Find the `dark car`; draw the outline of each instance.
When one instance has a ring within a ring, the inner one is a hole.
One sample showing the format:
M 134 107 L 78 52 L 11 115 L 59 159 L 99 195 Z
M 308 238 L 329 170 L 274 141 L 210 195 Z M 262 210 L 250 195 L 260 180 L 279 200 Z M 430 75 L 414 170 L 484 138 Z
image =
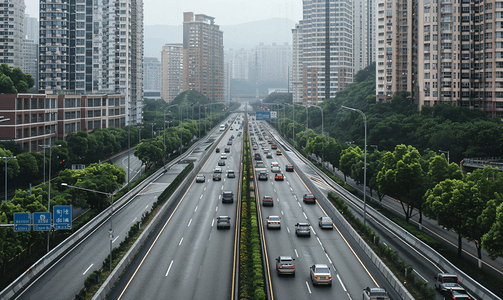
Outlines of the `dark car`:
M 219 153 L 220 151 L 220 149 L 218 147 L 215 149 L 216 153 Z
M 231 148 L 227 147 L 225 148 L 224 149 L 225 154 L 226 153 L 230 153 L 230 149 Z
M 228 202 L 233 203 L 233 192 L 231 191 L 224 191 L 222 194 L 222 203 L 224 203 Z
M 310 236 L 310 224 L 308 223 L 296 223 L 295 228 L 296 234 L 297 236 L 301 235 L 305 235 Z
M 263 206 L 267 206 L 266 205 L 270 206 L 274 206 L 274 202 L 273 197 L 269 196 L 264 196 L 262 202 Z
M 228 141 L 227 144 L 228 145 L 232 146 L 230 145 L 232 145 L 232 141 Z
M 284 177 L 282 173 L 279 173 L 275 175 L 275 180 L 277 181 L 281 180 L 282 182 L 284 179 Z
M 286 171 L 289 172 L 293 172 L 294 170 L 294 169 L 293 165 L 288 165 L 290 164 L 286 165 Z
M 217 217 L 217 229 L 223 228 L 230 229 L 230 220 L 231 218 L 227 216 L 221 216 Z
M 224 160 L 220 160 L 218 163 L 218 166 L 225 166 L 226 165 Z
M 255 153 L 254 158 L 256 160 L 262 160 L 261 155 L 259 153 Z
M 228 170 L 227 173 L 227 178 L 235 178 L 235 174 L 233 170 Z
M 266 180 L 268 179 L 267 172 L 263 171 L 259 172 L 258 176 L 258 180 Z
M 304 194 L 303 199 L 304 203 L 315 203 L 316 201 L 316 199 L 314 195 L 310 194 Z
M 214 173 L 213 176 L 213 181 L 220 181 L 221 179 L 221 174 L 219 173 Z
M 331 218 L 326 216 L 324 217 L 319 217 L 319 227 L 323 228 L 332 229 L 333 229 L 333 222 Z

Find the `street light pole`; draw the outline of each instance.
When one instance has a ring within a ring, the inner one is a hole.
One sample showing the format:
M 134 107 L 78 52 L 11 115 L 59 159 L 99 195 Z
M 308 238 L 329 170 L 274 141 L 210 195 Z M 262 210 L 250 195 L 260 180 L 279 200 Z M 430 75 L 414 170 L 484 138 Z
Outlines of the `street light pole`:
M 61 183 L 62 186 L 83 190 L 85 191 L 97 193 L 106 195 L 109 199 L 110 205 L 110 227 L 109 231 L 110 247 L 110 263 L 109 267 L 111 273 L 112 269 L 112 253 L 113 247 L 112 249 L 113 237 L 113 196 L 117 193 L 108 193 L 89 189 L 85 188 L 68 185 L 67 183 Z
M 450 151 L 447 151 L 439 150 L 439 152 L 444 153 L 448 154 L 447 155 L 448 164 L 450 164 Z
M 7 175 L 7 164 L 9 159 L 13 159 L 17 157 L 15 156 L 11 157 L 1 157 L 0 158 L 3 158 L 5 161 L 5 203 L 7 203 L 8 195 L 7 196 L 8 191 L 8 187 L 7 182 L 8 184 Z
M 51 146 L 50 147 L 50 155 L 49 170 L 48 189 L 48 202 L 47 209 L 48 207 L 48 212 L 50 212 L 50 204 L 51 186 L 51 175 L 52 159 L 52 155 L 53 149 L 57 147 L 61 147 L 61 145 L 53 145 Z M 50 248 L 50 243 L 49 245 L 50 239 L 50 231 L 48 231 L 47 240 L 47 252 L 49 252 Z
M 365 137 L 364 142 L 364 189 L 364 194 L 363 198 L 364 202 L 364 216 L 363 214 L 364 220 L 364 225 L 366 222 L 366 172 L 366 163 L 367 149 L 366 151 L 367 145 L 367 126 L 366 117 L 363 111 L 357 109 L 344 106 L 340 106 L 343 108 L 350 110 L 355 111 L 361 114 L 364 122 L 364 128 L 365 132 L 364 137 Z

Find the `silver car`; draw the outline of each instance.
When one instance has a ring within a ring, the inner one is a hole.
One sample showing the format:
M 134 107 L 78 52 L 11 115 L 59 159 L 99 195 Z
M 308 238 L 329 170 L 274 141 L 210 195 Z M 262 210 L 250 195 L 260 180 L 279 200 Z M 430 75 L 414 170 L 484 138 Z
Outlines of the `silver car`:
M 278 275 L 286 274 L 290 274 L 295 275 L 295 271 L 294 260 L 291 256 L 279 256 L 276 260 L 276 268 Z
M 295 228 L 296 234 L 297 236 L 301 235 L 305 235 L 310 236 L 310 224 L 308 223 L 296 223 Z
M 319 227 L 321 227 L 323 229 L 333 229 L 333 222 L 331 218 L 329 217 L 320 217 L 319 220 Z
M 331 274 L 330 269 L 326 264 L 315 264 L 310 267 L 310 273 L 312 284 L 315 285 L 323 284 L 332 285 L 332 278 Z
M 222 173 L 222 168 L 220 167 L 215 167 L 213 171 L 215 173 Z
M 281 224 L 280 217 L 278 216 L 269 216 L 265 219 L 267 219 L 267 228 L 269 229 L 273 229 L 273 228 L 277 229 L 281 229 Z
M 230 221 L 231 218 L 227 216 L 221 216 L 217 217 L 217 229 L 223 228 L 227 229 L 230 229 L 231 226 Z

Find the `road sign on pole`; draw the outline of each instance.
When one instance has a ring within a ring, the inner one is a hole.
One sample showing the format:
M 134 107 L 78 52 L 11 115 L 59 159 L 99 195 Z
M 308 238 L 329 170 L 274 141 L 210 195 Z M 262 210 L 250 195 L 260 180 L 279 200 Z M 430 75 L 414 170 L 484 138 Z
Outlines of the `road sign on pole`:
M 34 231 L 50 231 L 51 229 L 51 213 L 49 212 L 37 212 L 33 213 L 33 219 Z
M 15 232 L 22 231 L 31 231 L 31 213 L 14 213 L 14 230 Z
M 270 120 L 271 116 L 271 112 L 269 111 L 258 111 L 260 112 L 256 112 L 256 119 L 257 121 L 262 120 Z
M 53 210 L 54 220 L 54 228 L 55 230 L 62 229 L 71 229 L 72 227 L 72 207 L 70 206 L 54 206 Z

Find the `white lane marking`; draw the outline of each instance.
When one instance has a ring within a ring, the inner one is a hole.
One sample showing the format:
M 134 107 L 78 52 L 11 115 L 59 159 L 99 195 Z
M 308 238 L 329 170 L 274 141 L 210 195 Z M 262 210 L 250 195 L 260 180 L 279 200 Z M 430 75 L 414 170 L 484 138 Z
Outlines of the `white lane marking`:
M 192 220 L 191 218 L 188 224 L 188 228 L 190 225 Z
M 204 189 L 205 191 L 207 187 L 205 187 Z M 210 180 L 211 179 L 208 179 L 208 183 Z
M 311 295 L 311 292 L 308 282 L 307 281 L 305 282 L 308 290 Z
M 179 247 L 180 246 L 183 240 L 183 237 L 182 237 L 179 243 Z
M 113 243 L 118 239 L 119 235 L 116 237 L 114 237 L 116 238 L 112 240 L 112 244 Z
M 294 195 L 294 198 L 297 199 L 297 197 L 298 196 Z
M 84 276 L 86 274 L 93 265 L 92 263 L 85 271 L 83 274 Z
M 312 233 L 316 235 L 316 233 L 313 227 L 311 225 L 311 230 L 314 232 Z
M 300 208 L 301 206 L 300 202 L 299 201 L 298 204 Z
M 281 214 L 284 215 L 283 211 L 281 211 Z M 278 200 L 278 202 L 279 202 L 279 201 Z
M 317 239 L 321 247 L 322 246 L 323 248 L 323 246 L 318 236 Z
M 132 222 L 134 223 L 137 219 L 137 218 L 136 216 Z
M 272 186 L 273 184 L 275 183 L 271 181 Z M 272 177 L 271 178 L 272 180 Z
M 287 180 L 287 184 L 290 185 L 288 181 Z
M 204 194 L 201 194 L 200 199 L 202 199 L 203 195 Z
M 214 224 L 215 219 L 213 217 L 212 221 L 212 225 L 211 225 L 213 228 Z
M 279 200 L 281 199 L 277 198 L 277 202 L 281 201 Z M 276 191 L 275 190 L 275 192 L 276 192 Z
M 226 178 L 224 178 L 224 183 L 226 180 Z
M 293 191 L 293 190 L 290 186 L 290 190 Z
M 343 283 L 338 273 L 337 276 L 337 277 L 340 283 L 343 288 L 343 289 L 346 293 L 347 291 L 344 284 Z
M 307 219 L 308 219 L 306 214 L 305 213 L 304 211 L 303 214 L 306 220 Z
M 221 199 L 222 194 L 221 196 L 220 194 L 218 199 Z
M 332 264 L 332 262 L 330 258 L 326 252 L 325 254 L 330 264 Z
M 223 190 L 224 186 L 222 184 L 221 190 Z
M 149 205 L 148 205 L 144 208 L 147 209 Z
M 297 259 L 299 257 L 298 253 L 296 249 L 294 249 Z
M 276 193 L 276 189 L 273 189 L 275 193 Z
M 218 211 L 218 205 L 215 210 L 216 211 Z
M 196 212 L 198 208 L 198 206 L 196 206 L 194 212 Z
M 166 273 L 165 277 L 167 277 L 172 266 L 173 262 L 173 259 L 170 264 Z
M 420 277 L 426 282 L 428 283 L 428 280 L 424 279 L 426 278 L 422 276 L 417 270 L 413 269 L 414 274 L 415 273 Z
M 287 232 L 290 233 L 290 231 L 288 227 L 287 228 Z

